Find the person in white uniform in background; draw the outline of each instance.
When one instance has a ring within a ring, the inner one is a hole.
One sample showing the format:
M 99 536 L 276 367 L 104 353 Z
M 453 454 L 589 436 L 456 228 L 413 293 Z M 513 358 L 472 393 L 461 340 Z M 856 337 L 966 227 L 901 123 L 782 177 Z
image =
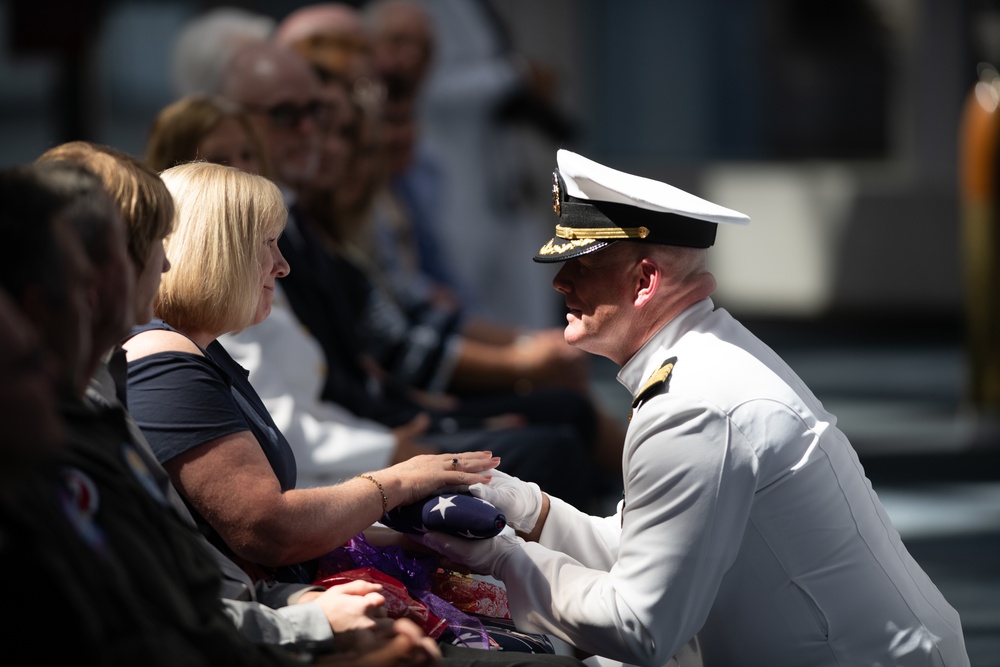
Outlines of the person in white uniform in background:
M 696 636 L 703 665 L 823 665 L 969 665 L 959 616 L 906 550 L 836 420 L 778 356 L 709 298 L 717 285 L 706 267 L 706 248 L 713 244 L 718 223 L 747 224 L 748 217 L 664 184 L 611 169 L 562 149 L 557 156 L 553 206 L 559 218 L 555 237 L 534 258 L 540 262 L 564 262 L 552 284 L 567 300 L 566 341 L 620 364 L 619 380 L 635 397 L 623 454 L 624 496 L 614 517 L 589 517 L 532 485 L 497 472 L 489 484 L 470 487 L 474 494 L 499 506 L 516 532 L 478 543 L 429 533 L 424 543 L 506 583 L 514 623 L 525 631 L 549 633 L 599 657 L 653 667 L 665 663 Z

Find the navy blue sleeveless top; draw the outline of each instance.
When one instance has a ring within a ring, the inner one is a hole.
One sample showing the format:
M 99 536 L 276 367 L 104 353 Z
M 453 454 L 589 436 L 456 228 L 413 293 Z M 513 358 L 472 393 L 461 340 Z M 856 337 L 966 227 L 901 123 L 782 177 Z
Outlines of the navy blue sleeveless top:
M 204 357 L 184 352 L 160 352 L 128 363 L 128 399 L 130 412 L 149 442 L 159 461 L 165 463 L 178 455 L 220 437 L 247 430 L 251 431 L 259 443 L 284 491 L 296 487 L 296 466 L 292 450 L 248 380 L 248 372 L 232 359 L 219 342 L 215 341 L 203 351 Z M 131 336 L 150 330 L 177 331 L 161 320 L 155 319 L 148 324 L 135 328 Z

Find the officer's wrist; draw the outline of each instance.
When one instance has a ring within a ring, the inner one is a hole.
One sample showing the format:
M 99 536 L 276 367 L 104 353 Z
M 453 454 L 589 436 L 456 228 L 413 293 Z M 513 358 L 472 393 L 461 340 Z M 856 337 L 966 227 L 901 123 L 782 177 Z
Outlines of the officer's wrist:
M 530 531 L 516 531 L 517 535 L 526 541 L 531 542 L 538 542 L 550 509 L 550 501 L 547 494 L 541 492 L 541 506 L 538 517 Z
M 521 541 L 508 533 L 499 535 L 492 539 L 497 540 L 496 555 L 489 569 L 491 576 L 502 581 L 505 579 L 505 573 L 510 570 L 516 577 L 515 554 L 521 550 L 518 547 Z

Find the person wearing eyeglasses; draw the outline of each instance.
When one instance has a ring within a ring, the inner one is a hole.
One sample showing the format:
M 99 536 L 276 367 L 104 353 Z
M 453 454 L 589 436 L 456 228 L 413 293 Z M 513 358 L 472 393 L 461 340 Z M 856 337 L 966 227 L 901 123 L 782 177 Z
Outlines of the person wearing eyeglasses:
M 585 359 L 558 339 L 535 337 L 519 344 L 512 340 L 503 354 L 479 355 L 480 365 L 493 364 L 479 376 L 499 387 L 498 376 L 508 380 L 503 390 L 460 400 L 440 388 L 462 360 L 464 339 L 456 342 L 425 326 L 414 334 L 415 341 L 433 334 L 439 338 L 414 355 L 418 372 L 434 378 L 419 386 L 407 382 L 402 374 L 377 361 L 371 347 L 373 336 L 360 333 L 359 321 L 371 295 L 366 276 L 331 250 L 307 204 L 307 194 L 316 166 L 303 159 L 305 138 L 312 135 L 311 148 L 323 146 L 315 119 L 302 117 L 297 124 L 283 122 L 282 110 L 322 98 L 317 74 L 302 57 L 277 43 L 250 46 L 234 58 L 224 87 L 230 99 L 248 108 L 289 210 L 288 224 L 278 243 L 290 263 L 302 268 L 281 281 L 280 291 L 295 317 L 321 345 L 325 367 L 320 390 L 323 401 L 338 404 L 357 416 L 406 433 L 407 446 L 391 456 L 421 453 L 414 441 L 433 435 L 434 451 L 457 452 L 484 449 L 495 451 L 511 469 L 551 490 L 558 489 L 578 505 L 588 504 L 606 483 L 596 466 L 594 406 L 583 392 L 565 388 L 582 384 L 586 376 Z M 259 365 L 272 362 L 286 352 L 285 348 L 266 350 L 256 357 Z M 529 395 L 517 394 L 513 387 L 522 379 L 535 390 Z M 285 366 L 279 369 L 291 382 L 295 373 Z M 568 351 L 565 361 L 547 350 Z M 621 450 L 607 458 L 617 464 Z M 380 448 L 380 457 L 391 454 Z M 317 395 L 304 398 L 315 403 Z
M 268 42 L 249 45 L 237 52 L 227 69 L 223 84 L 223 96 L 240 103 L 249 113 L 255 128 L 263 142 L 266 154 L 272 158 L 277 180 L 285 187 L 285 194 L 308 181 L 317 168 L 319 158 L 320 128 L 326 125 L 330 111 L 328 105 L 321 98 L 318 79 L 302 58 L 291 49 Z

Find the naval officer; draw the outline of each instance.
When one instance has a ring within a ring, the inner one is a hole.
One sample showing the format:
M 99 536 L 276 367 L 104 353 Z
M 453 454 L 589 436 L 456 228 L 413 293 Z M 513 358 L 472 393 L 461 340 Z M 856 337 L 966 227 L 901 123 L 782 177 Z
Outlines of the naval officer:
M 497 505 L 518 533 L 476 543 L 432 533 L 424 541 L 452 558 L 501 579 L 507 587 L 512 618 L 521 630 L 553 634 L 582 650 L 610 660 L 656 667 L 697 642 L 698 658 L 706 665 L 758 665 L 800 667 L 807 665 L 969 665 L 958 615 L 906 550 L 835 418 L 778 356 L 710 298 L 717 284 L 705 263 L 719 224 L 747 224 L 748 217 L 660 182 L 623 173 L 561 149 L 554 178 L 555 237 L 542 248 L 534 261 L 563 263 L 552 283 L 567 301 L 566 341 L 619 364 L 618 379 L 634 397 L 623 453 L 624 496 L 613 517 L 588 516 L 533 485 L 497 472 L 489 484 L 472 486 L 473 493 Z

